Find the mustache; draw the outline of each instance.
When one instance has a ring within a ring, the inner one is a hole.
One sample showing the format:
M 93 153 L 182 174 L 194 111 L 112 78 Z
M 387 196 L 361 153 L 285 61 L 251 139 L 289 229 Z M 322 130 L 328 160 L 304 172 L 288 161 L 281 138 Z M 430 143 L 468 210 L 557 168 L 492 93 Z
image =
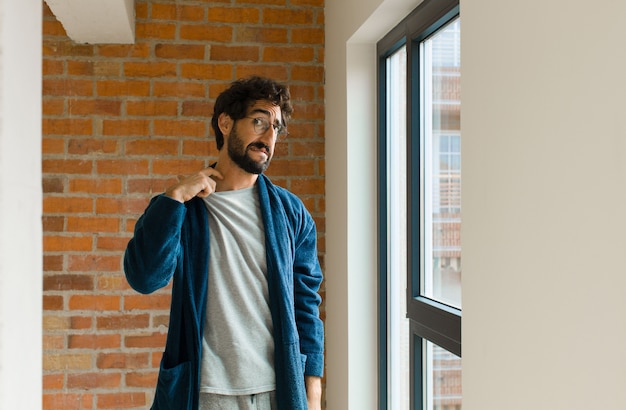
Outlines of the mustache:
M 269 146 L 260 141 L 256 141 L 249 144 L 248 147 L 249 149 L 251 147 L 259 149 L 263 149 L 269 154 L 267 155 L 271 155 L 271 150 Z

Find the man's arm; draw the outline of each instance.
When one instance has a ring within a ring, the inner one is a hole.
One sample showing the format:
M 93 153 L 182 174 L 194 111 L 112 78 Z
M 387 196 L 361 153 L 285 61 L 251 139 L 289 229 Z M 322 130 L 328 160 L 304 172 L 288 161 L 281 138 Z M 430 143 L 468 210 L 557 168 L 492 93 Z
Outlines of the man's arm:
M 321 378 L 317 376 L 305 376 L 305 383 L 307 395 L 308 410 L 321 410 L 322 387 Z

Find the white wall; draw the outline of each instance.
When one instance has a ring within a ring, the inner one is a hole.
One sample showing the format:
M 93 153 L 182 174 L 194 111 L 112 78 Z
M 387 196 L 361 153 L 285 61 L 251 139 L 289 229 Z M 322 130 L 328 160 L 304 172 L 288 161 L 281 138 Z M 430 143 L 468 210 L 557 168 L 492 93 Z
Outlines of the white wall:
M 616 1 L 587 2 L 562 0 L 542 1 L 474 0 L 461 3 L 462 29 L 463 237 L 463 370 L 464 410 L 519 409 L 625 409 L 626 403 L 626 271 L 623 260 L 626 250 L 626 102 L 626 2 Z
M 463 262 L 463 410 L 538 409 L 623 409 L 626 402 L 626 302 L 626 270 L 623 263 L 626 246 L 626 125 L 624 118 L 626 82 L 626 3 L 606 0 L 594 3 L 575 1 L 470 0 L 462 3 Z M 375 42 L 419 2 L 398 1 L 327 0 L 326 22 L 327 272 L 327 409 L 376 409 L 375 248 L 375 170 L 373 160 L 375 153 Z
M 0 409 L 19 409 L 31 410 L 41 408 L 42 362 L 42 307 L 41 146 L 41 47 L 42 2 L 33 0 L 0 0 Z

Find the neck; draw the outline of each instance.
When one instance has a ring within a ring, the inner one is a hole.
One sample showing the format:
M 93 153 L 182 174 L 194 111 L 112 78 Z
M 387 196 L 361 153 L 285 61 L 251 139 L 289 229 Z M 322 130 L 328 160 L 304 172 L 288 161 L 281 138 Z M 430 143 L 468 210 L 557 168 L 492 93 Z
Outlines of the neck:
M 216 192 L 244 189 L 252 187 L 256 182 L 258 178 L 258 174 L 252 174 L 245 171 L 232 161 L 228 155 L 222 150 L 220 153 L 215 169 L 223 175 L 223 180 L 216 179 L 217 182 L 216 187 Z

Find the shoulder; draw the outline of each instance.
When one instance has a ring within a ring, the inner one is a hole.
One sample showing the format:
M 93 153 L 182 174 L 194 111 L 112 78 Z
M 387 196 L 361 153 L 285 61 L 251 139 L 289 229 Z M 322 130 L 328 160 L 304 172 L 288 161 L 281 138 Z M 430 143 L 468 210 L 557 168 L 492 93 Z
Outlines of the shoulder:
M 299 197 L 288 190 L 287 189 L 274 184 L 272 182 L 267 176 L 261 174 L 259 178 L 261 189 L 265 186 L 269 194 L 275 197 L 282 202 L 284 206 L 290 208 L 295 211 L 302 211 L 306 212 L 306 209 L 302 201 Z

